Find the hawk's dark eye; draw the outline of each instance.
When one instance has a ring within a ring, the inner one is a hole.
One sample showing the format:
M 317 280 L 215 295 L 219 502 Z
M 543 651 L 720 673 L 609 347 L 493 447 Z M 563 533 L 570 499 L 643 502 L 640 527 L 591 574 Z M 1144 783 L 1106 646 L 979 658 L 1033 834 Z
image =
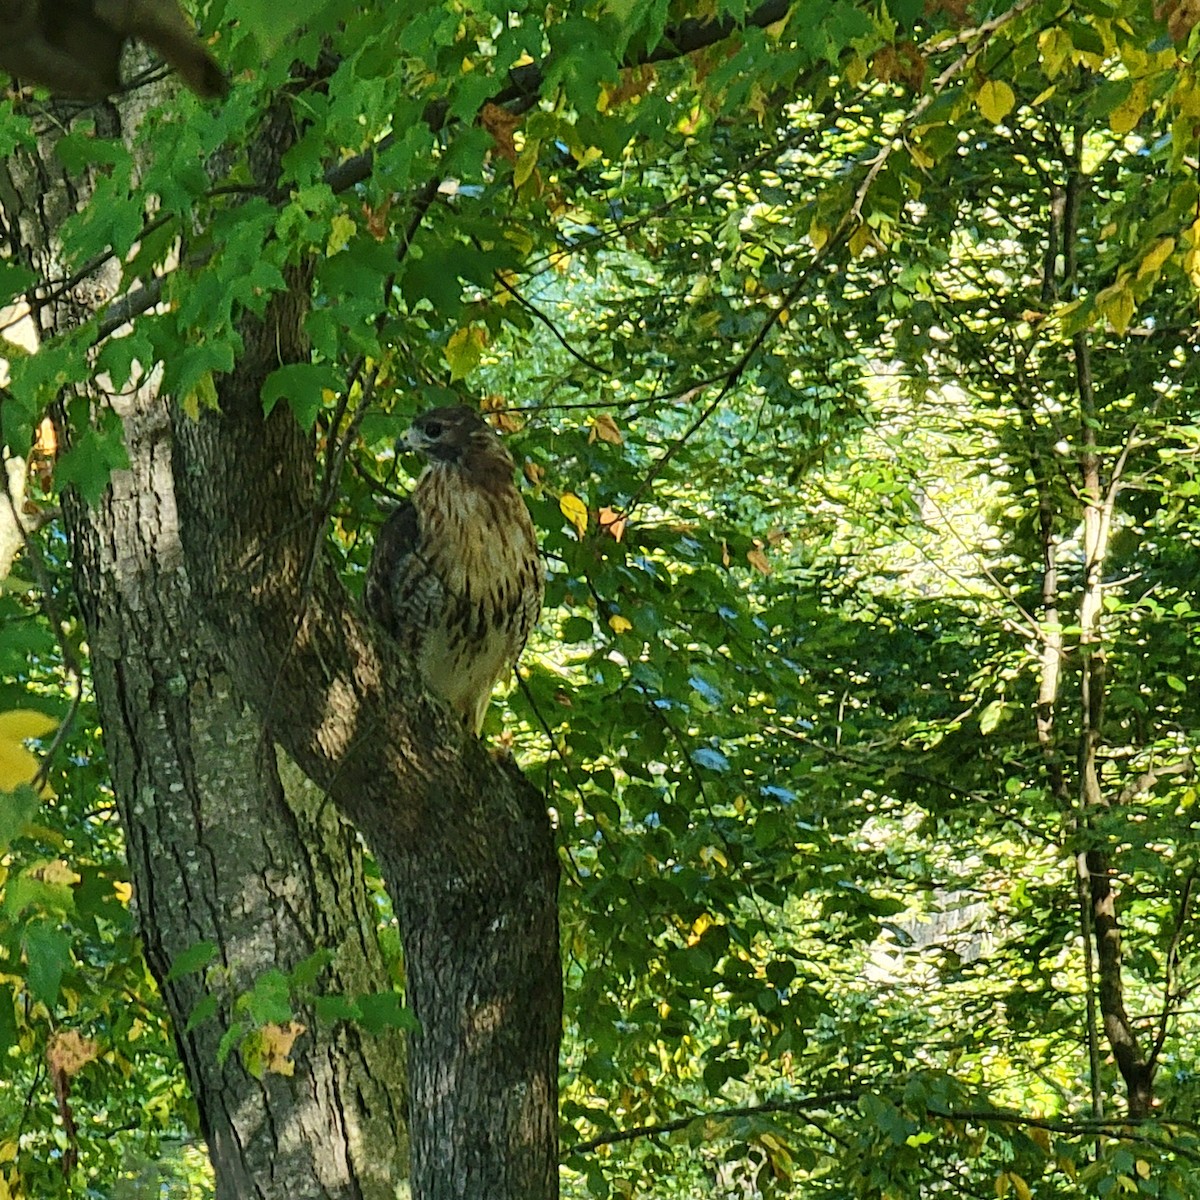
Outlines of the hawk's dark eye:
M 441 435 L 443 431 L 443 426 L 439 421 L 433 420 L 425 423 L 423 427 L 422 431 L 427 438 L 431 440 L 437 440 Z

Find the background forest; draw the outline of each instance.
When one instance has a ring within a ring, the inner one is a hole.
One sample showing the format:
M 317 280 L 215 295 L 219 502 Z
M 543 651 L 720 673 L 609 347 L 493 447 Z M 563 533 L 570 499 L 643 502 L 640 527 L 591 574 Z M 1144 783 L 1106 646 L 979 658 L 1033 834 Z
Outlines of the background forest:
M 234 1196 L 214 1108 L 288 1106 L 306 1088 L 306 1041 L 333 1060 L 360 1054 L 403 1091 L 406 909 L 284 731 L 298 698 L 281 682 L 264 703 L 226 658 L 219 607 L 188 608 L 205 589 L 190 536 L 155 549 L 157 563 L 185 558 L 190 583 L 167 604 L 136 563 L 118 609 L 104 581 L 132 560 L 119 528 L 171 528 L 175 507 L 153 508 L 166 441 L 185 526 L 197 474 L 236 512 L 251 511 L 280 451 L 254 424 L 221 424 L 239 388 L 296 432 L 313 497 L 298 518 L 350 594 L 358 595 L 374 532 L 420 466 L 393 446 L 415 413 L 457 399 L 484 407 L 508 438 L 548 564 L 547 608 L 514 687 L 485 728 L 544 796 L 557 844 L 564 1004 L 558 1111 L 564 1197 L 905 1197 L 1200 1196 L 1196 749 L 1200 733 L 1200 353 L 1200 92 L 1192 0 L 1020 0 L 1007 9 L 965 0 L 508 4 L 454 0 L 403 5 L 215 0 L 193 14 L 233 87 L 218 103 L 189 96 L 135 42 L 118 99 L 89 105 L 14 86 L 0 105 L 0 290 L 8 341 L 0 417 L 13 501 L 0 524 L 15 559 L 0 596 L 0 907 L 0 1200 Z M 299 815 L 271 818 L 227 765 L 193 795 L 209 742 L 238 747 Z M 275 1180 L 246 1165 L 243 1196 L 393 1196 L 396 1181 Z M 146 781 L 121 728 L 168 729 L 182 764 L 179 784 Z M 292 293 L 305 295 L 300 351 L 246 332 Z M 163 666 L 140 700 L 113 701 L 140 638 Z M 363 1104 L 388 1130 L 373 1157 L 407 1162 L 395 1097 Z M 197 682 L 229 670 L 234 708 L 200 726 Z M 259 943 L 262 909 L 292 913 L 303 936 Z M 281 1155 L 285 1124 L 253 1126 Z

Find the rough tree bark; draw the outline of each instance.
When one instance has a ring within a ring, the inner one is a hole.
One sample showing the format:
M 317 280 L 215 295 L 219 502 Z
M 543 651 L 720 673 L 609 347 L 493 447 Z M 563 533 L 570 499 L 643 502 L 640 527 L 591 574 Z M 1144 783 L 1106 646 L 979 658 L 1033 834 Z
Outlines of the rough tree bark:
M 306 297 L 301 290 L 272 304 L 265 321 L 245 323 L 242 359 L 220 386 L 221 411 L 195 421 L 176 413 L 176 472 L 189 577 L 199 582 L 209 615 L 219 629 L 225 663 L 276 739 L 368 838 L 401 921 L 409 1003 L 422 1027 L 409 1046 L 412 1193 L 422 1200 L 547 1200 L 557 1196 L 557 1058 L 561 1027 L 561 987 L 557 922 L 558 861 L 543 798 L 510 763 L 495 758 L 422 690 L 411 665 L 400 660 L 396 647 L 351 604 L 319 548 L 321 529 L 313 479 L 314 447 L 282 405 L 264 418 L 259 394 L 264 378 L 278 363 L 304 354 L 300 326 Z
M 226 1001 L 217 1016 L 186 1032 L 188 1016 L 207 988 L 200 974 L 166 980 L 171 963 L 201 940 L 217 945 L 218 990 L 232 999 L 273 966 L 286 970 L 323 946 L 337 952 L 328 988 L 363 994 L 386 986 L 358 840 L 327 803 L 296 780 L 284 794 L 273 745 L 234 689 L 217 652 L 216 638 L 197 610 L 182 565 L 170 473 L 169 432 L 162 403 L 144 394 L 125 416 L 132 468 L 117 474 L 105 502 L 91 512 L 76 502 L 66 506 L 78 592 L 89 632 L 92 670 L 124 829 L 147 960 L 164 991 L 214 1167 L 219 1197 L 390 1199 L 407 1171 L 403 1138 L 404 1070 L 398 1035 L 365 1039 L 353 1026 L 321 1027 L 302 1013 L 311 1030 L 294 1047 L 295 1076 L 250 1077 L 235 1054 L 218 1065 L 217 1044 L 235 1017 Z
M 115 792 L 128 844 L 138 917 L 149 965 L 162 987 L 214 1164 L 220 1200 L 392 1200 L 407 1173 L 403 1047 L 397 1033 L 370 1039 L 351 1026 L 324 1026 L 301 1013 L 309 1028 L 292 1053 L 296 1074 L 251 1078 L 235 1054 L 219 1066 L 216 1047 L 233 1016 L 226 1001 L 217 1016 L 187 1031 L 188 1017 L 206 989 L 203 977 L 165 978 L 174 959 L 201 940 L 218 946 L 216 984 L 228 1001 L 271 967 L 287 969 L 323 946 L 336 952 L 326 987 L 353 994 L 388 987 L 358 838 L 322 795 L 296 778 L 284 792 L 274 746 L 224 668 L 215 634 L 195 601 L 181 554 L 166 405 L 149 387 L 122 398 L 95 397 L 120 404 L 132 467 L 116 474 L 102 503 L 91 511 L 68 495 L 64 510 Z M 59 276 L 55 235 L 61 218 L 86 198 L 86 187 L 58 176 L 49 134 L 34 157 L 13 156 L 6 165 L 0 201 L 9 248 L 49 280 Z M 34 313 L 46 335 L 82 319 L 107 281 L 95 277 Z
M 243 322 L 244 354 L 220 387 L 220 410 L 194 422 L 147 389 L 129 411 L 135 470 L 120 474 L 97 513 L 70 506 L 85 611 L 94 631 L 99 693 L 130 843 L 151 962 L 160 979 L 174 955 L 204 937 L 220 945 L 242 984 L 266 961 L 286 966 L 319 943 L 362 942 L 356 960 L 371 971 L 353 845 L 338 826 L 304 824 L 282 803 L 271 746 L 274 741 L 369 839 L 402 925 L 409 1004 L 422 1026 L 409 1047 L 409 1123 L 413 1194 L 424 1200 L 551 1200 L 557 1196 L 557 1057 L 562 1023 L 557 914 L 558 861 L 543 798 L 511 764 L 494 758 L 427 695 L 391 642 L 356 611 L 321 551 L 322 521 L 313 483 L 314 448 L 283 405 L 265 418 L 259 390 L 271 369 L 306 354 L 300 327 L 309 297 L 302 268 L 291 292 L 272 303 L 267 320 Z M 371 1196 L 364 1156 L 390 1172 L 400 1147 L 394 1074 L 379 1078 L 373 1045 L 327 1029 L 299 1051 L 295 1079 L 250 1080 L 235 1059 L 218 1069 L 214 1052 L 221 1029 L 204 1025 L 180 1038 L 205 1121 L 222 1197 Z M 288 139 L 269 122 L 249 155 L 268 191 Z M 184 978 L 163 989 L 180 1031 L 198 994 L 198 981 Z M 339 901 L 338 866 L 352 881 L 354 896 Z M 42 225 L 50 239 L 63 208 Z M 47 171 L 45 155 L 29 178 Z M 36 188 L 25 194 L 37 214 Z

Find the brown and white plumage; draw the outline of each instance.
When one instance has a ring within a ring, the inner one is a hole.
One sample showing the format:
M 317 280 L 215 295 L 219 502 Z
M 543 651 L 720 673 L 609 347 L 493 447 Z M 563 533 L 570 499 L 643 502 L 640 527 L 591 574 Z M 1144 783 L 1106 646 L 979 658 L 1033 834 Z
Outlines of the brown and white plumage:
M 415 420 L 405 439 L 409 447 L 422 453 L 430 460 L 409 499 L 387 518 L 377 537 L 365 583 L 364 600 L 368 611 L 407 649 L 417 664 L 430 691 L 446 700 L 476 734 L 480 732 L 493 686 L 510 674 L 541 609 L 544 573 L 529 512 L 513 481 L 514 463 L 497 434 L 478 413 L 462 405 L 428 411 Z

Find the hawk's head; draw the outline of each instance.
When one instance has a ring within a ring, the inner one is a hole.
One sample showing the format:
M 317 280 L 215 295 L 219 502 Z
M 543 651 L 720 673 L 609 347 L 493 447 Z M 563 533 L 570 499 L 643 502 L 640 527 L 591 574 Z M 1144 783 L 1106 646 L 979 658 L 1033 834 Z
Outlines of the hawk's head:
M 417 417 L 403 439 L 405 446 L 426 456 L 433 465 L 443 464 L 456 469 L 481 485 L 492 483 L 510 483 L 514 467 L 511 457 L 496 433 L 478 412 L 466 406 L 447 406 L 428 411 Z

